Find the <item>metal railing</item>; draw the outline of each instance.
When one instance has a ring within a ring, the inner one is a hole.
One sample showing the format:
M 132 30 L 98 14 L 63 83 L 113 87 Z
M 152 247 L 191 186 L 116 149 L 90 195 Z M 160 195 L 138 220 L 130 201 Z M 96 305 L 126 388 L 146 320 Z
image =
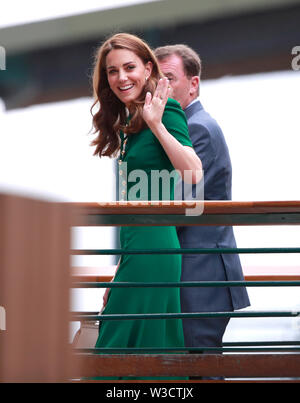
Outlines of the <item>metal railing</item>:
M 224 343 L 222 347 L 172 348 L 115 348 L 75 349 L 75 357 L 81 370 L 80 376 L 203 376 L 248 377 L 300 377 L 300 339 L 299 341 Z M 74 203 L 73 207 L 76 214 L 75 226 L 83 226 L 183 225 L 300 225 L 300 201 L 256 202 L 211 201 L 199 202 L 177 202 L 125 202 L 103 203 Z M 300 311 L 246 311 L 235 312 L 214 312 L 104 315 L 98 316 L 96 312 L 73 312 L 71 319 L 76 321 L 151 319 L 222 317 L 240 318 L 261 317 L 300 317 Z M 99 282 L 80 282 L 73 280 L 72 288 L 157 287 L 234 287 L 238 286 L 255 287 L 300 287 L 300 280 L 276 281 L 226 281 L 141 283 Z M 124 250 L 119 249 L 91 250 L 72 250 L 72 255 L 94 255 L 155 254 L 230 253 L 247 254 L 256 253 L 300 253 L 300 248 L 199 248 L 195 249 L 168 249 Z M 205 206 L 202 215 L 189 216 L 185 214 L 187 208 L 200 208 L 200 203 Z M 168 353 L 169 364 L 162 360 L 163 353 Z M 185 354 L 187 350 L 206 354 Z M 127 365 L 123 365 L 125 358 Z M 172 355 L 173 361 L 169 360 Z M 220 352 L 227 354 L 216 354 Z M 130 365 L 132 369 L 128 372 Z

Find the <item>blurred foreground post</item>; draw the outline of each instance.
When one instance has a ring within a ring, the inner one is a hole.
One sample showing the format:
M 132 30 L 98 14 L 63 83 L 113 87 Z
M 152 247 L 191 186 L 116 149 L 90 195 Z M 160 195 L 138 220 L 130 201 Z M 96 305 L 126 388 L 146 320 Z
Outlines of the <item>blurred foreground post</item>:
M 69 328 L 69 305 L 70 241 L 71 216 L 70 207 L 66 204 L 35 200 L 11 195 L 0 194 L 0 305 L 4 314 L 2 320 L 5 324 L 0 331 L 0 382 L 52 382 L 67 381 L 69 373 L 70 359 L 68 348 Z

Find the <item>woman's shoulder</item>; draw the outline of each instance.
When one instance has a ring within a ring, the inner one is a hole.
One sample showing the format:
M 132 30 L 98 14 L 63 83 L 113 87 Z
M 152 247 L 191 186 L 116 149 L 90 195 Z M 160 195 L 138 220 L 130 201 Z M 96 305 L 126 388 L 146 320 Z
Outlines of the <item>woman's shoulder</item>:
M 182 111 L 182 109 L 179 102 L 172 98 L 168 98 L 166 105 L 166 108 L 171 108 L 178 109 Z
M 191 146 L 191 143 L 188 132 L 188 127 L 185 113 L 182 109 L 180 105 L 175 99 L 169 98 L 166 105 L 162 121 L 166 128 L 181 144 Z
M 166 119 L 168 120 L 169 118 L 178 120 L 176 119 L 182 120 L 185 122 L 186 122 L 186 118 L 185 114 L 180 105 L 179 102 L 174 99 L 170 98 L 168 98 L 165 108 L 163 118 L 163 120 Z

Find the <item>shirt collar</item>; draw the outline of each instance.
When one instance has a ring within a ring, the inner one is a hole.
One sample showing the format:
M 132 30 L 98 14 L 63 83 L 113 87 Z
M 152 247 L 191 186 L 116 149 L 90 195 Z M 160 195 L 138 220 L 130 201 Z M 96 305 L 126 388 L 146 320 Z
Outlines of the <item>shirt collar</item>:
M 200 100 L 197 98 L 196 98 L 192 101 L 191 102 L 191 103 L 186 106 L 185 110 L 193 104 L 198 101 Z

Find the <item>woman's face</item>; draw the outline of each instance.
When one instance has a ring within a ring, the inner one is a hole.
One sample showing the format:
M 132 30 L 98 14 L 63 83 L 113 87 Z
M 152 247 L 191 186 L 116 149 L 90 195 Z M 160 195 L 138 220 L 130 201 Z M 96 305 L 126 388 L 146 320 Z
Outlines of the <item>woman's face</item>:
M 128 107 L 130 103 L 138 98 L 142 91 L 148 78 L 151 74 L 152 68 L 152 63 L 150 62 L 144 64 L 142 60 L 132 51 L 125 49 L 113 49 L 108 54 L 106 58 L 106 68 L 108 81 L 111 89 L 118 98 Z

